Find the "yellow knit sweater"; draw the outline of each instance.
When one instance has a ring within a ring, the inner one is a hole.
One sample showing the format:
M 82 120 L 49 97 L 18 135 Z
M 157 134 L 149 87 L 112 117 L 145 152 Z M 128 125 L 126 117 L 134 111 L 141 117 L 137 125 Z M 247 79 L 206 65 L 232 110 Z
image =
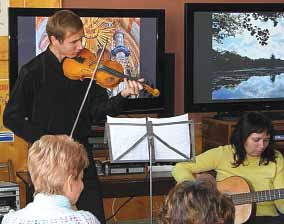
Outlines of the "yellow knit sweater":
M 207 151 L 197 156 L 196 157 L 196 162 L 183 162 L 176 164 L 172 172 L 173 176 L 178 183 L 184 180 L 190 180 L 194 179 L 193 174 L 213 170 L 217 172 L 216 180 L 219 181 L 232 176 L 240 176 L 247 180 L 252 186 L 255 191 L 267 190 L 284 188 L 284 162 L 283 157 L 280 152 L 276 151 L 276 163 L 271 162 L 267 165 L 259 165 L 259 157 L 255 157 L 247 156 L 244 165 L 234 168 L 232 166 L 234 149 L 230 144 L 225 146 L 221 146 Z M 284 201 L 282 198 L 281 200 L 261 202 L 257 204 L 256 216 L 278 216 L 277 210 L 284 214 Z

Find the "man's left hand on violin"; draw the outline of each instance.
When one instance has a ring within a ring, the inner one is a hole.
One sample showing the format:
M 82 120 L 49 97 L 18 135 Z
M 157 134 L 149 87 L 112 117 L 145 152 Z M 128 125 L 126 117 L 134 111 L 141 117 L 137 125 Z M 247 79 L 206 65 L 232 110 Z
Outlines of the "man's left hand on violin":
M 132 95 L 137 96 L 138 96 L 140 91 L 143 89 L 143 85 L 140 83 L 145 81 L 143 80 L 145 79 L 139 79 L 138 81 L 130 80 L 129 80 L 125 78 L 124 80 L 125 86 L 125 87 L 121 92 L 122 97 L 127 97 Z

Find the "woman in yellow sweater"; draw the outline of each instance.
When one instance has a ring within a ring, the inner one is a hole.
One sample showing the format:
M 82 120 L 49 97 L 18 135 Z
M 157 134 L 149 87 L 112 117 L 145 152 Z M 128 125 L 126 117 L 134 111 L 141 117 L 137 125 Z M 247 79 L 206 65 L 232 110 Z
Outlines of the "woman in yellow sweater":
M 221 181 L 228 177 L 237 176 L 242 177 L 250 183 L 254 191 L 258 191 L 284 188 L 284 162 L 282 154 L 278 151 L 274 149 L 273 132 L 273 125 L 270 119 L 266 117 L 261 113 L 257 112 L 250 112 L 243 115 L 237 124 L 232 135 L 230 145 L 221 146 L 207 151 L 197 156 L 195 163 L 189 162 L 182 162 L 175 165 L 172 173 L 177 182 L 194 179 L 194 175 L 203 172 L 211 170 L 215 170 L 217 174 L 216 180 Z M 252 218 L 250 223 L 262 223 L 273 224 L 284 223 L 283 216 L 279 215 L 284 213 L 284 199 L 277 199 L 279 200 L 267 201 L 257 203 L 256 216 Z M 282 198 L 283 193 L 279 193 L 280 198 Z

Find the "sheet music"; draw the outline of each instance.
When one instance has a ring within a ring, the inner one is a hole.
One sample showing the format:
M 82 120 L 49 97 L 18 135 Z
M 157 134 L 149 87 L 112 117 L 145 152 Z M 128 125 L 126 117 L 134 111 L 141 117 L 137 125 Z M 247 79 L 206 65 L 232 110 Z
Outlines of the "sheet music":
M 108 137 L 109 141 L 111 138 L 111 143 L 108 144 L 112 146 L 111 147 L 112 159 L 115 160 L 123 153 L 139 140 L 142 136 L 146 134 L 146 126 L 137 126 L 115 125 L 110 125 L 110 132 Z M 146 138 L 141 142 L 132 150 L 120 160 L 149 160 L 147 138 Z M 107 116 L 107 123 L 111 123 L 140 124 L 145 124 L 146 120 L 145 118 L 116 118 Z
M 149 161 L 149 152 L 147 136 L 146 118 L 116 118 L 107 116 L 108 138 L 108 145 L 110 146 L 111 160 L 115 161 L 119 159 L 121 162 L 136 161 Z M 183 115 L 167 118 L 149 118 L 147 119 L 153 123 L 153 134 L 155 135 L 171 147 L 190 158 L 191 147 L 190 130 L 190 125 L 188 121 L 188 113 Z M 179 154 L 161 142 L 154 136 L 154 141 L 155 161 L 163 161 L 186 160 L 185 157 Z M 137 141 L 143 137 L 146 137 L 128 152 L 127 150 L 134 145 Z M 185 122 L 181 124 L 170 124 L 174 122 Z M 160 126 L 155 126 L 155 124 L 165 124 Z M 127 153 L 121 157 L 120 156 L 126 152 Z
M 189 130 L 189 124 L 187 123 L 179 124 L 175 124 L 171 125 L 172 122 L 188 121 L 188 113 L 183 115 L 167 118 L 149 118 L 149 121 L 152 121 L 153 124 L 163 124 L 165 123 L 169 125 L 161 126 L 153 126 L 153 133 L 163 140 L 169 145 L 190 158 L 190 153 L 191 147 L 190 149 L 191 142 Z M 155 152 L 155 156 L 156 160 L 176 160 L 183 159 L 185 158 L 169 148 L 161 142 L 154 137 Z

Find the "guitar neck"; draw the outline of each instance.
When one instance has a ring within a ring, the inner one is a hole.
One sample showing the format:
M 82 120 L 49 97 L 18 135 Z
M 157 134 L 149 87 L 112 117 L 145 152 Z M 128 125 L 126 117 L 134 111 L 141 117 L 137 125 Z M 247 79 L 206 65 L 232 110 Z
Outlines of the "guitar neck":
M 231 195 L 233 202 L 236 205 L 246 204 L 259 202 L 276 200 L 279 199 L 283 199 L 284 197 L 284 189 L 274 189 L 272 190 L 268 190 L 260 191 L 245 193 L 235 194 Z

